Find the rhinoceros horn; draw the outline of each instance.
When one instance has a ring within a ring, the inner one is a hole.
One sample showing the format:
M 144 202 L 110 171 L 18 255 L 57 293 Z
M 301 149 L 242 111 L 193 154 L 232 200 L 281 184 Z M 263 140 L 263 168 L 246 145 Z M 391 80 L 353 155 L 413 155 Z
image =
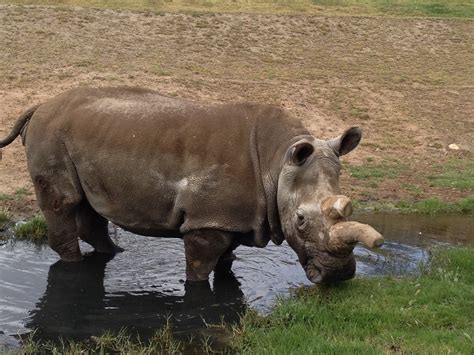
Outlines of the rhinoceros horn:
M 329 236 L 327 246 L 330 251 L 339 252 L 352 251 L 358 241 L 370 248 L 376 248 L 381 246 L 384 241 L 382 235 L 369 225 L 351 221 L 344 220 L 352 214 L 352 204 L 348 197 L 341 195 L 336 195 L 325 199 L 321 205 L 321 210 L 323 214 L 331 220 L 333 224 L 329 228 L 328 232 Z
M 329 238 L 327 246 L 329 250 L 339 252 L 346 250 L 352 250 L 357 242 L 360 242 L 370 248 L 378 248 L 383 244 L 384 240 L 381 234 L 376 231 L 375 229 L 368 225 L 352 221 L 343 221 L 345 222 L 340 222 L 333 225 L 329 228 Z

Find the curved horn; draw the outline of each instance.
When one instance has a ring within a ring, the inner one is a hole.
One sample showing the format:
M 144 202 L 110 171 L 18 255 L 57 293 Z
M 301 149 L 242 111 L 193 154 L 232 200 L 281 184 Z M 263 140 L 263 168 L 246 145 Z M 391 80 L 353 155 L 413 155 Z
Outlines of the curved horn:
M 321 210 L 323 214 L 333 219 L 347 218 L 352 214 L 353 210 L 351 200 L 347 196 L 341 195 L 335 195 L 327 198 L 321 203 Z
M 381 234 L 376 231 L 375 229 L 368 225 L 352 221 L 350 222 L 340 222 L 333 225 L 329 228 L 329 232 L 328 249 L 334 251 L 352 250 L 358 241 L 370 248 L 378 248 L 383 244 L 384 240 Z

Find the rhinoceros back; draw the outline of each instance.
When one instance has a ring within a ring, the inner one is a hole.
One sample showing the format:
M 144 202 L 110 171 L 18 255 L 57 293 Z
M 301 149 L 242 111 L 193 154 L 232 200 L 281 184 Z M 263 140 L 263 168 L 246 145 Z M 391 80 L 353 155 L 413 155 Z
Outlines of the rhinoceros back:
M 27 149 L 28 160 L 35 166 L 33 171 L 48 169 L 47 156 L 54 151 L 55 158 L 71 162 L 80 183 L 81 191 L 95 210 L 110 221 L 141 234 L 156 236 L 178 236 L 190 231 L 200 229 L 218 229 L 250 234 L 261 222 L 261 216 L 256 216 L 259 195 L 251 152 L 251 134 L 255 121 L 246 104 L 214 105 L 205 106 L 182 100 L 166 97 L 149 90 L 122 88 L 107 88 L 97 89 L 81 88 L 69 91 L 51 100 L 40 107 L 30 125 L 28 134 Z

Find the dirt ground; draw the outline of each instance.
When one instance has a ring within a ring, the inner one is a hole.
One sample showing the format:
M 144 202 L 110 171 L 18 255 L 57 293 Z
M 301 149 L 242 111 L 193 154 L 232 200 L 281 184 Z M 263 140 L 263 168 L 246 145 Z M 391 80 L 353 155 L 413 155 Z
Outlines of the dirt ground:
M 341 178 L 344 192 L 359 200 L 398 201 L 438 197 L 451 201 L 473 194 L 473 189 L 433 186 L 429 177 L 438 174 L 444 163 L 455 161 L 459 166 L 472 161 L 474 148 L 474 54 L 472 50 L 474 24 L 472 20 L 403 18 L 291 16 L 239 14 L 179 14 L 85 9 L 2 5 L 0 12 L 0 137 L 6 136 L 18 116 L 29 107 L 72 87 L 80 85 L 97 86 L 128 85 L 148 87 L 169 95 L 211 102 L 219 102 L 248 100 L 282 105 L 301 118 L 318 138 L 332 138 L 351 125 L 363 127 L 364 135 L 361 147 L 343 159 L 345 169 Z M 3 159 L 0 163 L 0 208 L 7 208 L 17 215 L 28 215 L 37 210 L 21 140 L 3 149 Z M 369 171 L 379 168 L 382 172 L 361 178 L 351 174 L 359 168 Z M 455 151 L 447 147 L 456 143 L 460 149 Z

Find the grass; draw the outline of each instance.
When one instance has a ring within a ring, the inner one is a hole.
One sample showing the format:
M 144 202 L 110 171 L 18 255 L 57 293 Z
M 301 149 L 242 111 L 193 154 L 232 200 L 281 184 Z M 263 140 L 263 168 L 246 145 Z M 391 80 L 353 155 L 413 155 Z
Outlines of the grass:
M 401 209 L 404 212 L 410 213 L 431 214 L 467 214 L 474 215 L 474 196 L 471 196 L 456 202 L 448 202 L 435 198 L 428 199 L 412 203 L 407 203 L 402 201 L 397 203 L 397 207 Z
M 0 196 L 0 201 L 7 201 L 18 200 L 30 195 L 32 195 L 32 191 L 31 193 L 27 188 L 23 187 L 22 188 L 18 188 L 13 194 L 9 194 L 1 193 Z
M 396 178 L 403 172 L 407 170 L 407 166 L 397 161 L 390 161 L 386 160 L 379 163 L 376 163 L 372 161 L 365 164 L 356 166 L 352 165 L 348 165 L 349 172 L 352 177 L 358 179 L 368 179 L 372 178 L 376 179 L 391 178 Z
M 344 15 L 359 16 L 363 15 L 376 16 L 384 15 L 388 16 L 447 17 L 474 18 L 474 6 L 472 2 L 465 0 L 368 0 L 361 1 L 353 0 L 109 0 L 105 1 L 101 0 L 0 0 L 0 3 L 9 4 L 82 6 L 86 7 L 139 10 L 164 11 L 218 12 L 273 13 L 329 15 Z
M 181 354 L 181 343 L 174 339 L 169 324 L 161 329 L 156 331 L 152 337 L 147 341 L 143 341 L 139 338 L 133 337 L 126 332 L 126 330 L 122 330 L 116 334 L 109 332 L 105 332 L 102 336 L 91 337 L 90 341 L 78 342 L 74 341 L 62 340 L 58 343 L 52 342 L 43 342 L 35 340 L 34 332 L 29 335 L 23 342 L 21 353 L 26 354 L 50 353 L 57 354 L 77 354 L 86 353 L 109 354 Z
M 27 196 L 32 195 L 32 194 L 27 188 L 23 187 L 16 190 L 14 194 L 17 198 L 21 198 Z
M 14 200 L 15 198 L 14 196 L 7 194 L 2 193 L 1 195 L 0 193 L 0 201 L 5 201 Z
M 298 289 L 292 298 L 280 301 L 271 314 L 265 317 L 250 312 L 243 320 L 241 324 L 234 332 L 234 347 L 238 352 L 246 354 L 298 354 L 321 353 L 349 354 L 412 353 L 423 354 L 446 353 L 472 353 L 474 332 L 474 249 L 449 249 L 435 251 L 431 268 L 418 277 L 400 279 L 391 277 L 358 279 L 337 285 L 305 288 Z
M 440 170 L 438 174 L 427 177 L 430 182 L 431 186 L 442 187 L 451 187 L 463 191 L 470 190 L 474 190 L 474 161 L 465 159 L 452 159 L 438 166 L 439 170 Z
M 8 210 L 6 209 L 0 209 L 0 231 L 2 231 L 4 230 L 10 225 L 11 221 L 11 216 Z
M 380 202 L 367 202 L 369 203 L 353 201 L 354 209 L 358 210 L 362 210 L 366 212 L 397 212 L 409 214 L 426 214 L 430 215 L 443 214 L 453 214 L 474 215 L 474 194 L 458 201 L 452 202 L 445 201 L 438 198 L 431 198 L 418 201 L 403 201 L 379 203 Z
M 42 215 L 37 215 L 24 223 L 17 224 L 14 228 L 13 233 L 14 231 L 15 238 L 23 240 L 27 240 L 38 241 L 47 238 L 47 225 L 45 220 Z

